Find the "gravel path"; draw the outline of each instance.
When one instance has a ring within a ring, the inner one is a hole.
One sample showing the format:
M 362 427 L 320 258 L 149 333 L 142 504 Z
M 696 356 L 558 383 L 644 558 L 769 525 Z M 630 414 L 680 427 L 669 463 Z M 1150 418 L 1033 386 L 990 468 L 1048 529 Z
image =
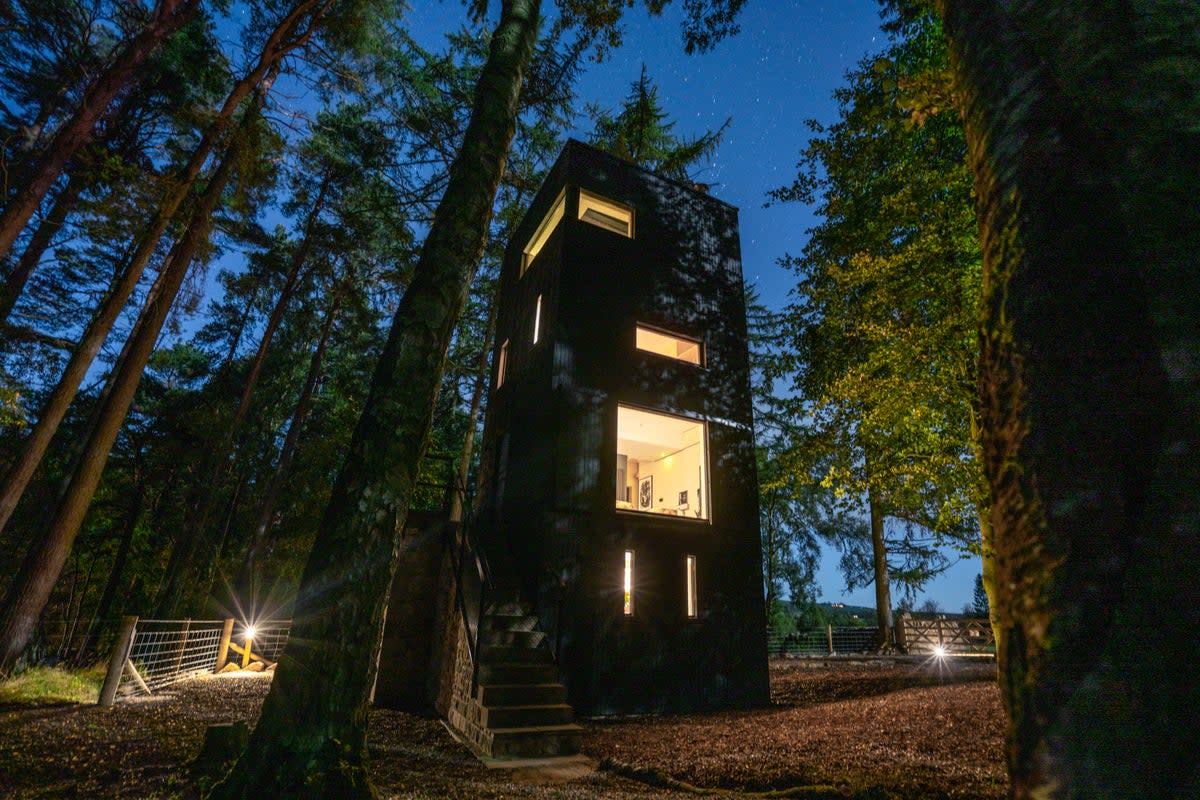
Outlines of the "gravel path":
M 372 712 L 370 739 L 372 777 L 383 798 L 470 798 L 623 799 L 696 795 L 684 785 L 724 790 L 721 795 L 887 798 L 1003 798 L 1008 790 L 1002 762 L 1002 711 L 990 664 L 956 664 L 946 667 L 900 662 L 832 663 L 792 661 L 772 665 L 772 707 L 763 710 L 585 722 L 584 753 L 606 768 L 581 774 L 486 769 L 448 734 L 441 721 L 383 709 Z M 0 798 L 195 798 L 186 767 L 199 750 L 206 726 L 215 722 L 245 720 L 253 725 L 270 676 L 233 674 L 194 679 L 162 696 L 105 709 L 81 705 L 0 710 Z M 833 787 L 816 793 L 800 788 L 814 785 Z

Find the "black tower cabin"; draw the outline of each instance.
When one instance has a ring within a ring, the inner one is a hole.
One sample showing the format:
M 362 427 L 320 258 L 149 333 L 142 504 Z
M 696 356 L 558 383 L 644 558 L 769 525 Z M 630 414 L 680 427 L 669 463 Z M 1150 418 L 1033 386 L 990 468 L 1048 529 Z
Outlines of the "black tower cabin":
M 494 572 L 515 580 L 541 620 L 574 709 L 584 715 L 751 707 L 768 703 L 768 693 L 754 442 L 752 434 L 746 323 L 736 209 L 685 185 L 667 180 L 573 140 L 560 156 L 507 249 L 501 277 L 496 350 L 482 456 L 480 503 L 473 525 Z

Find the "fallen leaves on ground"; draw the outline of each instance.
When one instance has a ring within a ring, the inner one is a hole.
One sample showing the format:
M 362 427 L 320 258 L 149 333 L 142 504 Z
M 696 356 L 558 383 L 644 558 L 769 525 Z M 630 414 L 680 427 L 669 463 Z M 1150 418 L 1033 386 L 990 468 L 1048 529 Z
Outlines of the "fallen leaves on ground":
M 566 781 L 533 771 L 488 770 L 451 737 L 440 720 L 394 711 L 372 711 L 369 742 L 372 777 L 382 798 L 533 798 L 539 800 L 619 800 L 690 795 L 664 787 L 685 785 L 765 796 L 794 796 L 798 787 L 831 785 L 843 796 L 866 798 L 1002 798 L 1008 789 L 1002 762 L 1002 714 L 992 664 L 926 664 L 890 661 L 829 663 L 800 660 L 772 664 L 772 706 L 762 710 L 585 722 L 584 752 L 598 762 L 606 758 L 644 776 L 660 776 L 657 786 L 602 770 Z M 194 679 L 154 698 L 124 703 L 108 710 L 85 704 L 0 711 L 0 796 L 18 798 L 195 798 L 188 771 L 209 724 L 242 720 L 254 724 L 271 676 L 233 674 Z

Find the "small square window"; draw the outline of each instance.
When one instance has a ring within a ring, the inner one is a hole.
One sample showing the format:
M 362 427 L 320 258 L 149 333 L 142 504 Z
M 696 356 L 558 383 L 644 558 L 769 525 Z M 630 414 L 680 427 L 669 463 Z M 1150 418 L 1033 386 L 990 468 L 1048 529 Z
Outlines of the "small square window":
M 585 190 L 581 189 L 579 195 L 578 219 L 633 239 L 633 226 L 634 222 L 633 209 L 606 199 Z
M 521 267 L 522 276 L 543 247 L 548 239 L 564 216 L 566 192 L 565 188 L 559 195 L 546 215 L 540 223 L 523 251 Z
M 662 331 L 656 330 L 639 324 L 636 329 L 636 345 L 637 349 L 698 365 L 702 364 L 702 344 L 697 340 Z

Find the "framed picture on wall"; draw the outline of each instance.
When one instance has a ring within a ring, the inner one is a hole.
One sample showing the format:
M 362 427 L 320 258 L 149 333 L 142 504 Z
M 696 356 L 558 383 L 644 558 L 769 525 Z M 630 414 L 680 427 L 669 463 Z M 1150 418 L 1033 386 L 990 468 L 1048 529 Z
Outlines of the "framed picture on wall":
M 638 509 L 643 510 L 650 510 L 653 506 L 653 476 L 647 476 L 639 479 L 638 486 Z

